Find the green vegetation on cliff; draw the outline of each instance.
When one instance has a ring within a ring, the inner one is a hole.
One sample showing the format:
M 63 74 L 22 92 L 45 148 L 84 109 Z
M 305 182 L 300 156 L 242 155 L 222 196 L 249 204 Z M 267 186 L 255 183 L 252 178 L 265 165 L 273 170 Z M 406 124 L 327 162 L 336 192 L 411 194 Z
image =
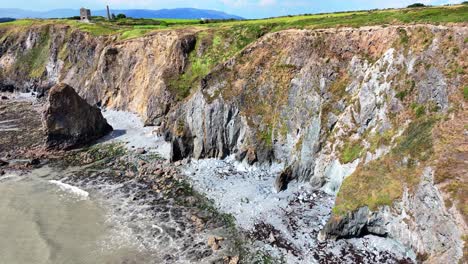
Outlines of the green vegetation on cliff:
M 199 81 L 209 73 L 215 66 L 233 56 L 248 45 L 270 31 L 270 28 L 258 25 L 254 25 L 249 27 L 235 26 L 228 28 L 215 28 L 199 32 L 197 38 L 197 43 L 195 48 L 191 53 L 189 57 L 189 65 L 183 74 L 179 76 L 171 82 L 171 90 L 176 94 L 178 99 L 182 99 L 189 95 L 191 88 L 197 85 Z
M 49 27 L 44 27 L 39 33 L 38 37 L 39 39 L 38 44 L 26 52 L 19 55 L 17 63 L 17 70 L 33 78 L 40 78 L 43 74 L 45 70 L 45 66 L 49 57 L 50 49 L 50 42 Z
M 376 210 L 379 206 L 390 205 L 396 200 L 400 199 L 403 194 L 404 188 L 413 189 L 420 181 L 422 164 L 430 159 L 434 152 L 432 130 L 434 125 L 437 120 L 434 116 L 415 120 L 410 124 L 401 137 L 397 139 L 396 147 L 388 154 L 381 158 L 360 166 L 352 175 L 345 179 L 338 194 L 333 212 L 335 216 L 340 216 L 364 206 L 368 206 L 370 210 Z
M 349 12 L 297 16 L 255 20 L 225 22 L 201 25 L 195 26 L 199 30 L 196 47 L 189 57 L 189 65 L 184 73 L 171 81 L 171 89 L 179 100 L 188 96 L 192 87 L 197 86 L 202 77 L 206 76 L 215 66 L 236 54 L 248 45 L 267 33 L 291 28 L 302 29 L 309 29 L 339 27 L 357 27 L 369 25 L 384 25 L 412 23 L 435 23 L 468 22 L 468 6 L 439 7 L 433 7 L 422 9 L 404 9 L 369 11 Z M 139 30 L 133 30 L 122 33 L 121 38 L 138 37 Z M 168 26 L 178 28 L 195 27 L 190 24 L 177 24 L 182 21 L 178 21 Z M 343 91 L 347 83 L 345 79 L 344 83 L 338 82 L 337 89 Z M 428 36 L 423 38 L 425 45 L 429 43 L 430 32 L 420 32 Z M 402 42 L 409 41 L 408 36 L 402 38 Z M 399 96 L 404 97 L 403 91 Z M 417 113 L 421 113 L 421 108 Z M 401 43 L 404 45 L 409 43 Z
M 216 65 L 232 57 L 257 39 L 268 33 L 291 28 L 302 29 L 309 29 L 339 27 L 356 27 L 370 25 L 386 25 L 412 23 L 441 23 L 468 22 L 468 6 L 464 5 L 446 7 L 430 7 L 422 9 L 396 9 L 316 14 L 272 18 L 255 20 L 233 21 L 224 21 L 213 23 L 202 23 L 198 20 L 160 19 L 137 19 L 125 18 L 110 22 L 100 18 L 95 18 L 94 23 L 83 23 L 79 21 L 66 19 L 34 20 L 29 19 L 10 22 L 1 24 L 0 28 L 7 32 L 33 26 L 43 26 L 61 24 L 71 28 L 70 32 L 76 30 L 87 32 L 95 36 L 103 36 L 114 35 L 120 40 L 136 38 L 155 31 L 173 29 L 190 29 L 198 31 L 197 43 L 195 49 L 190 53 L 188 65 L 183 74 L 173 78 L 170 83 L 170 89 L 179 100 L 186 99 L 193 87 L 198 86 L 200 80 L 213 70 Z M 44 70 L 45 60 L 50 48 L 47 41 L 47 34 L 45 34 L 38 45 L 29 52 L 21 56 L 19 68 L 32 77 L 40 77 Z M 65 57 L 66 48 L 62 48 L 61 57 Z M 405 95 L 404 91 L 399 94 L 402 99 Z M 418 113 L 422 115 L 422 110 L 418 108 Z M 273 131 L 265 131 L 267 135 Z M 406 41 L 403 36 L 402 41 Z

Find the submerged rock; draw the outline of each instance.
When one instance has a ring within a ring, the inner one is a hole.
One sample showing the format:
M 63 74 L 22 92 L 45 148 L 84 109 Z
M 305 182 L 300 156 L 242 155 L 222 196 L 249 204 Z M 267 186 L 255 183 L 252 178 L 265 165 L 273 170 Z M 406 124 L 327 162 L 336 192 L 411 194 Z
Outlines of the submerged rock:
M 0 92 L 7 92 L 12 93 L 15 89 L 16 88 L 12 85 L 4 84 L 0 82 Z
M 36 166 L 40 165 L 41 162 L 40 159 L 36 158 L 34 158 L 30 160 L 28 164 L 32 166 Z
M 8 162 L 1 159 L 0 160 L 0 167 L 5 166 L 7 166 L 9 163 Z
M 49 149 L 68 149 L 88 143 L 101 137 L 114 130 L 107 122 L 102 115 L 99 109 L 90 105 L 76 93 L 74 89 L 66 84 L 58 84 L 50 90 L 47 104 L 43 116 L 43 124 L 47 137 L 45 146 Z

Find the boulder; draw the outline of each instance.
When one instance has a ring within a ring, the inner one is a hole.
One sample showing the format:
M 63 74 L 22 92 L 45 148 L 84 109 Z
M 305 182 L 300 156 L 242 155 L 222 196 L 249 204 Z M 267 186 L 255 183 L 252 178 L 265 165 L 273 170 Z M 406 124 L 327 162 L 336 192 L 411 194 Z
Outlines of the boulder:
M 66 84 L 57 84 L 49 91 L 49 95 L 43 117 L 43 124 L 47 137 L 45 146 L 49 149 L 68 149 L 86 144 L 103 136 L 114 129 L 106 121 L 99 108 L 90 105 L 76 93 L 74 89 Z
M 362 237 L 369 234 L 384 237 L 388 236 L 388 229 L 389 223 L 385 215 L 385 211 L 382 207 L 378 211 L 372 212 L 366 205 L 353 212 L 349 212 L 348 215 L 331 217 L 319 235 L 319 240 L 330 239 L 336 239 L 358 237 Z
M 293 172 L 291 168 L 292 167 L 288 167 L 280 173 L 276 178 L 275 183 L 275 188 L 278 193 L 286 190 L 288 186 L 289 182 L 291 182 L 293 178 Z
M 139 148 L 136 150 L 136 154 L 138 154 L 142 155 L 147 153 L 145 149 L 143 148 Z
M 319 236 L 319 240 L 330 239 L 335 239 L 355 237 L 361 237 L 368 233 L 365 231 L 367 230 L 368 220 L 371 213 L 367 207 L 360 207 L 357 211 L 348 213 L 347 215 L 339 217 L 332 217 L 327 223 Z
M 257 156 L 255 149 L 251 148 L 249 148 L 246 155 L 247 159 L 247 163 L 250 165 L 254 165 L 253 164 L 258 161 Z

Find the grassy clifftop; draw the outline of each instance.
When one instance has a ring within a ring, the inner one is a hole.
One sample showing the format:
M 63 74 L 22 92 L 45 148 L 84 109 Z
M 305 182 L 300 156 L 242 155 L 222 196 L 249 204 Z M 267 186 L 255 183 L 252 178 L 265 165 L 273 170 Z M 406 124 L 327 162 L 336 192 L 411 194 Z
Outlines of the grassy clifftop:
M 396 9 L 331 13 L 281 17 L 255 20 L 231 21 L 221 21 L 206 23 L 202 23 L 198 20 L 162 19 L 123 19 L 109 22 L 101 18 L 96 18 L 93 23 L 82 23 L 76 20 L 60 19 L 34 20 L 30 19 L 20 20 L 0 24 L 0 30 L 5 33 L 0 38 L 0 44 L 9 33 L 18 31 L 35 26 L 41 26 L 45 28 L 50 25 L 61 25 L 70 27 L 69 32 L 76 30 L 89 33 L 94 36 L 114 36 L 118 40 L 125 40 L 144 36 L 161 30 L 181 30 L 188 29 L 197 31 L 197 48 L 190 54 L 189 64 L 184 73 L 171 81 L 169 85 L 171 90 L 178 99 L 183 99 L 189 95 L 192 87 L 198 83 L 200 79 L 207 75 L 215 66 L 238 53 L 248 45 L 268 33 L 288 29 L 314 29 L 340 27 L 356 27 L 378 25 L 384 26 L 398 24 L 423 23 L 439 24 L 450 23 L 463 23 L 468 22 L 468 5 Z M 42 68 L 44 55 L 47 55 L 47 49 L 33 50 L 31 56 L 35 63 L 29 63 L 27 55 L 24 60 L 30 66 L 24 67 L 36 78 L 42 74 L 42 70 L 27 69 L 31 68 Z M 43 44 L 47 44 L 46 39 Z
M 60 19 L 38 20 L 19 20 L 0 24 L 0 27 L 17 26 L 26 26 L 51 23 L 66 24 L 83 31 L 88 32 L 96 36 L 107 35 L 118 35 L 120 39 L 128 39 L 142 36 L 156 30 L 174 29 L 179 28 L 196 27 L 202 29 L 228 29 L 234 27 L 243 27 L 247 30 L 252 27 L 265 27 L 272 31 L 276 31 L 293 28 L 300 29 L 311 29 L 337 27 L 356 27 L 376 25 L 383 25 L 417 23 L 460 23 L 468 21 L 468 5 L 463 5 L 397 9 L 344 12 L 291 16 L 253 20 L 202 23 L 198 20 L 162 19 L 128 19 L 111 22 L 100 19 L 95 20 L 95 23 L 88 24 L 73 20 Z

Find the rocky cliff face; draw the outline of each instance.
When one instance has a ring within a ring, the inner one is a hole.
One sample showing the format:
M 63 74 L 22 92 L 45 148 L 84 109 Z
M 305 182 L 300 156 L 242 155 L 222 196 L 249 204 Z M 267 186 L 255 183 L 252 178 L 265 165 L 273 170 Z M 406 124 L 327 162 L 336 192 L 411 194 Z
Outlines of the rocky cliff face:
M 421 105 L 432 104 L 435 111 L 445 112 L 449 107 L 448 97 L 450 93 L 458 92 L 462 81 L 459 76 L 449 79 L 445 77 L 446 66 L 453 64 L 457 57 L 444 48 L 449 43 L 444 43 L 449 35 L 460 36 L 449 45 L 464 51 L 463 36 L 467 34 L 465 28 L 421 27 L 400 28 L 395 27 L 383 29 L 371 28 L 358 30 L 314 31 L 291 30 L 270 34 L 245 49 L 237 56 L 220 65 L 202 80 L 201 87 L 179 109 L 170 114 L 170 130 L 174 134 L 176 148 L 181 150 L 183 157 L 192 155 L 196 158 L 209 157 L 222 157 L 237 153 L 241 157 L 251 149 L 260 162 L 279 161 L 294 167 L 294 174 L 303 179 L 310 179 L 315 186 L 327 184 L 329 191 L 336 191 L 341 182 L 332 182 L 329 175 L 347 175 L 358 163 L 354 157 L 341 157 L 342 150 L 351 147 L 345 143 L 362 141 L 364 134 L 379 134 L 392 129 L 397 131 L 401 124 L 390 118 L 405 110 L 405 100 Z M 415 35 L 411 38 L 422 43 L 408 43 L 407 34 Z M 408 47 L 414 45 L 417 50 Z M 423 35 L 426 39 L 418 40 Z M 371 154 L 367 160 L 373 159 Z
M 236 156 L 237 160 L 253 163 L 283 163 L 285 170 L 280 181 L 282 189 L 293 179 L 305 181 L 332 194 L 338 194 L 334 213 L 321 238 L 347 238 L 371 233 L 395 238 L 416 251 L 422 259 L 434 262 L 444 259 L 457 260 L 463 256 L 461 235 L 466 234 L 465 209 L 466 178 L 460 170 L 467 170 L 462 158 L 466 156 L 466 128 L 455 129 L 459 148 L 441 151 L 441 140 L 448 132 L 438 128 L 442 122 L 457 123 L 466 108 L 466 66 L 468 28 L 463 25 L 444 26 L 414 25 L 409 26 L 371 27 L 355 29 L 289 30 L 268 34 L 217 66 L 196 85 L 192 86 L 189 95 L 181 100 L 174 95 L 172 81 L 188 70 L 190 53 L 208 53 L 210 49 L 194 48 L 201 41 L 195 30 L 162 31 L 146 37 L 120 42 L 110 37 L 97 38 L 60 26 L 33 28 L 19 32 L 3 30 L 0 42 L 0 82 L 3 87 L 13 86 L 19 89 L 46 89 L 60 80 L 81 89 L 77 92 L 91 103 L 100 103 L 109 107 L 137 112 L 149 123 L 161 124 L 161 131 L 172 144 L 172 159 L 177 160 L 189 157 L 199 158 Z M 459 170 L 447 170 L 443 165 L 443 156 L 451 156 Z
M 434 168 L 441 156 L 433 151 L 433 126 L 443 117 L 456 121 L 459 117 L 447 113 L 464 111 L 464 99 L 459 97 L 466 84 L 466 62 L 459 58 L 467 56 L 466 42 L 467 30 L 463 27 L 412 26 L 407 27 L 371 28 L 315 31 L 291 30 L 270 34 L 244 49 L 240 54 L 220 65 L 201 81 L 200 88 L 180 108 L 169 115 L 168 128 L 173 145 L 175 159 L 191 156 L 196 158 L 213 157 L 223 158 L 234 153 L 239 160 L 283 163 L 289 179 L 307 180 L 314 186 L 335 194 L 341 187 L 334 215 L 321 235 L 327 238 L 345 238 L 371 234 L 393 237 L 415 250 L 421 259 L 436 263 L 445 260 L 458 261 L 463 255 L 462 235 L 466 232 L 466 225 L 444 207 L 443 185 L 436 185 L 433 180 Z M 453 186 L 452 193 L 465 192 L 466 176 L 442 184 Z M 457 197 L 458 202 L 463 204 L 466 198 Z M 342 186 L 343 180 L 349 176 L 349 181 Z M 387 170 L 374 169 L 387 166 Z M 466 148 L 460 150 L 466 156 Z
M 329 221 L 320 235 L 319 239 L 359 237 L 369 234 L 394 238 L 411 248 L 416 252 L 420 261 L 427 261 L 431 263 L 457 263 L 463 256 L 463 243 L 461 239 L 466 229 L 466 225 L 457 226 L 456 218 L 448 212 L 444 205 L 444 201 L 439 190 L 434 184 L 434 172 L 429 167 L 424 171 L 422 181 L 412 193 L 405 189 L 401 201 L 396 202 L 391 206 L 385 206 L 371 212 L 368 207 L 362 207 L 346 216 Z
M 58 82 L 63 82 L 75 87 L 80 87 L 77 92 L 91 104 L 103 104 L 109 107 L 128 110 L 139 113 L 148 123 L 152 123 L 167 113 L 173 101 L 173 97 L 168 88 L 169 80 L 183 71 L 185 66 L 188 53 L 194 48 L 195 39 L 193 31 L 164 31 L 158 32 L 151 36 L 128 41 L 119 42 L 113 37 L 94 37 L 86 33 L 74 30 L 67 26 L 55 25 L 32 27 L 20 31 L 2 28 L 0 43 L 0 58 L 1 77 L 0 86 L 7 87 L 15 86 L 18 91 L 34 90 L 41 94 Z

